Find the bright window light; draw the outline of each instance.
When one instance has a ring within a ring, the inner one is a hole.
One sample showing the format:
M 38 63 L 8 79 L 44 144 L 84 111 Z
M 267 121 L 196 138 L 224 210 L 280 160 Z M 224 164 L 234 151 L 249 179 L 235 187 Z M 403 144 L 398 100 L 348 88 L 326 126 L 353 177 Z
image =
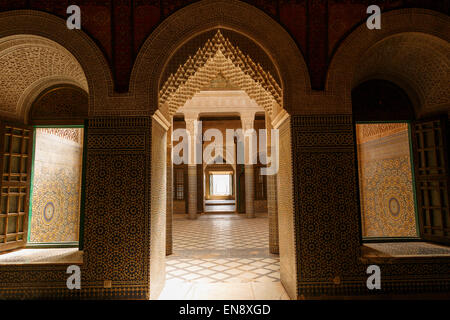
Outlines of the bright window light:
M 211 195 L 220 196 L 228 196 L 232 194 L 232 189 L 231 185 L 232 181 L 231 176 L 230 174 L 213 174 L 210 176 L 211 182 L 210 180 L 211 188 Z

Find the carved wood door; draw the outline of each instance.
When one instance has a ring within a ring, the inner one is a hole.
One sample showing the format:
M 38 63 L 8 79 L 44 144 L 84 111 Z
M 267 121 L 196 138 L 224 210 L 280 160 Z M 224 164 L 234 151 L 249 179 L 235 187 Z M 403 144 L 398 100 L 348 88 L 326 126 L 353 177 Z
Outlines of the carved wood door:
M 449 189 L 448 139 L 447 118 L 432 120 L 416 121 L 412 126 L 415 167 L 416 190 L 421 238 L 425 240 L 443 243 L 450 243 Z
M 32 158 L 33 132 L 31 127 L 4 122 L 0 122 L 0 135 L 1 139 L 0 144 L 0 165 L 2 173 L 1 180 L 0 238 L 0 251 L 10 250 L 24 246 L 27 240 L 28 221 L 30 190 L 31 170 Z

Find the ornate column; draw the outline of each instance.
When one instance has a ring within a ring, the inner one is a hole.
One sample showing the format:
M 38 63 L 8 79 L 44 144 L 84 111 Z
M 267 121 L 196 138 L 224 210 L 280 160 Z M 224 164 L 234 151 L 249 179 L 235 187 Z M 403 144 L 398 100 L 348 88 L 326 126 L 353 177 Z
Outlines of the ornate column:
M 196 153 L 196 144 L 198 137 L 198 114 L 196 113 L 189 114 L 185 114 L 186 129 L 189 135 L 189 152 L 188 175 L 188 219 L 197 219 L 197 166 L 196 161 L 197 157 Z
M 277 174 L 266 175 L 267 183 L 267 205 L 269 224 L 269 249 L 270 253 L 277 254 L 279 253 L 279 242 L 278 219 L 277 190 Z M 267 143 L 267 153 L 268 157 L 272 157 L 272 138 L 271 131 L 272 127 L 270 115 L 266 114 Z
M 173 245 L 172 238 L 172 231 L 173 209 L 173 172 L 172 149 L 172 136 L 173 120 L 167 134 L 167 182 L 166 187 L 167 191 L 166 206 L 166 255 L 171 255 L 173 252 L 172 243 Z
M 244 132 L 245 163 L 245 200 L 246 214 L 247 218 L 255 218 L 254 207 L 254 195 L 255 191 L 254 184 L 254 170 L 253 166 L 255 163 L 254 159 L 254 155 L 257 154 L 255 148 L 256 137 L 253 126 L 254 122 L 255 112 L 250 112 L 246 113 L 241 113 L 242 128 Z

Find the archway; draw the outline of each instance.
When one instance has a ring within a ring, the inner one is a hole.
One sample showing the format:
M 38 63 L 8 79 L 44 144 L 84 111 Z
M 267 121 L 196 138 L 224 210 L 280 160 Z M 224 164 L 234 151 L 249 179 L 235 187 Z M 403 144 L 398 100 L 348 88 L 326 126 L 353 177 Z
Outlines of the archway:
M 33 154 L 31 134 L 33 130 L 30 125 L 52 125 L 59 124 L 82 125 L 89 115 L 94 114 L 96 104 L 103 103 L 112 90 L 112 79 L 108 64 L 102 53 L 91 39 L 83 31 L 67 29 L 65 20 L 47 13 L 30 10 L 17 10 L 0 13 L 0 56 L 2 67 L 2 74 L 0 82 L 4 91 L 1 95 L 0 112 L 5 135 L 12 127 L 22 131 L 23 139 L 28 139 L 29 153 L 22 150 L 21 155 L 31 159 Z M 61 271 L 67 266 L 52 264 L 50 259 L 46 268 L 35 273 L 35 277 L 27 279 L 22 269 L 13 266 L 6 268 L 9 273 L 14 274 L 13 278 L 27 282 L 29 287 L 36 288 L 31 292 L 26 290 L 18 291 L 9 287 L 11 277 L 1 282 L 5 285 L 5 294 L 40 297 L 51 296 L 65 287 L 65 277 Z M 92 278 L 97 265 L 94 259 L 83 259 L 83 252 L 77 252 L 73 263 L 81 266 L 86 287 Z M 75 140 L 80 141 L 82 136 L 73 130 L 61 132 L 48 128 L 45 133 L 63 141 Z M 27 166 L 21 165 L 21 170 L 26 171 L 21 182 L 22 200 L 29 197 L 30 175 L 30 160 Z M 84 251 L 85 257 L 92 252 L 97 239 L 90 238 L 85 244 Z M 96 224 L 96 212 L 92 214 L 88 211 L 85 225 L 91 226 Z M 56 283 L 51 287 L 40 287 L 43 279 L 54 278 Z M 49 210 L 47 218 L 51 219 L 53 210 Z M 20 215 L 24 215 L 24 207 L 22 203 Z M 85 238 L 81 232 L 79 236 L 80 242 Z M 8 188 L 8 182 L 3 182 L 2 187 Z M 53 192 L 48 188 L 43 187 L 44 191 Z M 26 243 L 22 242 L 17 245 L 21 247 Z M 8 126 L 9 122 L 14 122 L 13 126 Z M 78 149 L 77 154 L 83 153 Z M 78 173 L 77 181 L 81 177 Z
M 346 111 L 351 112 L 351 92 L 353 88 L 365 81 L 372 79 L 382 79 L 394 82 L 407 92 L 411 99 L 419 116 L 445 110 L 449 103 L 448 90 L 444 89 L 448 80 L 448 75 L 444 74 L 443 67 L 448 65 L 448 59 L 450 22 L 449 17 L 434 11 L 422 9 L 401 9 L 382 14 L 383 27 L 374 33 L 363 24 L 350 34 L 341 44 L 332 59 L 327 76 L 326 91 L 338 95 Z
M 440 89 L 448 86 L 448 73 L 444 74 L 448 64 L 450 18 L 434 11 L 419 9 L 403 9 L 382 13 L 382 28 L 378 30 L 369 30 L 364 23 L 350 34 L 340 45 L 332 59 L 327 76 L 326 93 L 334 95 L 343 113 L 349 114 L 355 111 L 352 100 L 352 89 L 357 94 L 366 83 L 373 82 L 367 89 L 364 99 L 382 98 L 383 93 L 401 92 L 402 97 L 397 97 L 399 104 L 404 100 L 410 100 L 412 109 L 405 112 L 398 112 L 389 120 L 410 120 L 413 113 L 416 121 L 412 121 L 412 135 L 420 138 L 424 131 L 432 132 L 436 135 L 442 131 L 442 123 L 447 121 L 449 100 L 448 90 Z M 402 262 L 388 271 L 393 280 L 385 288 L 385 292 L 396 292 L 399 283 L 411 283 L 405 289 L 406 293 L 421 292 L 433 284 L 422 284 L 419 276 L 411 274 L 405 275 L 402 271 L 412 267 L 412 263 Z M 422 170 L 421 177 L 416 177 L 416 186 L 424 190 L 432 184 L 437 185 L 449 177 L 441 174 L 439 178 L 434 180 Z M 362 266 L 349 261 L 344 271 L 351 275 L 363 274 L 363 267 L 367 267 L 369 260 L 365 261 Z M 364 233 L 360 222 L 352 224 L 355 228 L 355 234 L 359 234 L 358 238 L 348 244 L 362 244 L 365 250 Z M 394 195 L 385 200 L 387 212 L 397 213 L 399 207 Z M 366 130 L 366 138 L 373 139 L 390 125 L 384 126 L 380 125 L 375 129 Z M 422 119 L 442 114 L 446 117 L 440 120 L 432 119 L 428 122 Z M 440 273 L 438 269 L 427 270 L 427 274 L 439 277 Z M 391 82 L 389 86 L 373 86 L 374 82 L 386 82 Z M 412 143 L 417 155 L 423 156 L 423 151 Z M 407 140 L 407 133 L 404 125 L 400 134 Z M 429 146 L 430 150 L 443 148 L 442 144 Z M 445 162 L 437 161 L 439 171 L 445 166 Z M 367 101 L 366 107 L 374 107 L 373 101 Z M 351 142 L 355 146 L 358 142 L 358 137 L 354 137 Z M 414 224 L 409 235 L 415 236 Z M 420 199 L 418 212 L 426 212 L 420 206 Z M 350 119 L 349 123 L 354 127 L 356 123 Z M 360 207 L 353 211 L 359 215 Z M 382 120 L 381 115 L 377 114 L 378 120 Z M 427 229 L 436 227 L 428 224 Z M 394 126 L 390 126 L 391 129 L 400 130 Z M 442 189 L 442 195 L 449 191 Z M 404 150 L 409 151 L 407 143 Z M 361 114 L 353 114 L 355 118 Z M 425 181 L 433 181 L 429 185 Z M 433 241 L 437 241 L 439 237 L 435 237 Z M 359 170 L 356 165 L 354 171 Z M 401 249 L 400 241 L 397 245 Z
M 72 77 L 67 74 L 57 72 L 55 65 L 53 70 L 45 70 L 39 82 L 33 83 L 33 88 L 28 87 L 26 93 L 31 96 L 21 99 L 22 104 L 29 107 L 30 103 L 30 97 L 36 97 L 36 92 L 40 92 L 47 87 L 60 83 L 76 84 L 89 93 L 89 113 L 94 114 L 95 106 L 104 101 L 107 97 L 112 95 L 113 87 L 112 76 L 107 62 L 101 51 L 95 44 L 84 32 L 69 30 L 64 20 L 47 13 L 29 10 L 14 10 L 0 13 L 0 39 L 2 39 L 2 48 L 13 46 L 21 50 L 28 50 L 20 47 L 39 48 L 40 52 L 34 51 L 37 56 L 47 53 L 54 58 L 61 58 L 62 53 L 73 57 L 64 62 L 73 61 L 74 67 L 68 67 L 65 72 L 75 72 Z M 25 110 L 20 117 L 25 117 Z M 23 64 L 23 60 L 18 62 Z
M 404 151 L 401 155 L 399 146 L 397 155 L 386 149 L 378 149 L 378 155 L 409 159 L 405 162 L 415 166 L 406 165 L 404 169 L 409 180 L 397 189 L 407 186 L 408 192 L 403 193 L 408 199 L 401 207 L 402 212 L 409 212 L 411 222 L 408 232 L 399 228 L 390 232 L 378 230 L 375 234 L 398 234 L 447 243 L 445 229 L 449 214 L 445 204 L 448 198 L 448 188 L 440 186 L 447 178 L 444 173 L 447 161 L 440 156 L 448 147 L 445 143 L 446 129 L 449 115 L 450 95 L 447 89 L 450 79 L 447 70 L 450 63 L 448 56 L 450 51 L 449 18 L 433 11 L 418 9 L 406 9 L 385 13 L 382 17 L 384 27 L 378 32 L 371 32 L 362 25 L 345 40 L 333 59 L 328 76 L 327 89 L 341 93 L 341 97 L 347 109 L 353 103 L 354 121 L 362 121 L 361 112 L 356 108 L 364 104 L 371 109 L 366 111 L 365 120 L 375 122 L 383 120 L 386 125 L 374 124 L 357 124 L 361 129 L 355 140 L 360 140 L 358 146 L 370 153 L 367 145 L 380 147 L 386 139 L 393 139 L 395 133 L 398 144 L 403 146 Z M 441 192 L 443 196 L 433 202 L 433 209 L 428 209 L 426 205 L 430 200 L 424 190 Z M 424 150 L 421 141 L 430 131 L 436 138 L 427 147 L 430 152 Z M 391 102 L 396 101 L 397 105 L 390 105 L 391 112 L 386 112 L 386 97 L 392 94 L 397 92 Z M 374 129 L 379 139 L 369 138 L 370 144 L 365 137 L 361 145 L 362 131 L 366 131 L 365 136 Z M 422 168 L 432 165 L 440 172 L 434 177 L 427 171 Z M 381 185 L 385 180 L 382 173 L 373 178 Z M 389 185 L 390 199 L 396 199 L 393 185 Z M 391 121 L 403 121 L 403 124 L 394 125 Z M 353 89 L 353 101 L 348 100 Z M 414 110 L 402 110 L 405 105 Z M 422 156 L 427 157 L 425 162 L 420 160 Z M 377 101 L 378 105 L 370 105 L 373 101 Z M 404 137 L 400 138 L 402 127 Z M 360 101 L 362 96 L 367 102 Z M 439 156 L 433 157 L 433 151 Z M 369 161 L 364 167 L 370 167 Z
M 226 30 L 252 42 L 266 54 L 274 68 L 274 77 L 280 80 L 278 86 L 282 89 L 272 106 L 272 110 L 266 109 L 270 116 L 272 126 L 280 130 L 280 153 L 286 155 L 279 164 L 278 179 L 285 182 L 281 190 L 278 184 L 279 208 L 279 227 L 284 236 L 280 241 L 281 280 L 292 299 L 297 297 L 296 284 L 297 278 L 295 244 L 293 229 L 294 222 L 289 113 L 294 108 L 299 108 L 298 101 L 304 101 L 303 97 L 311 91 L 307 69 L 300 52 L 293 41 L 283 28 L 262 12 L 244 3 L 236 1 L 207 1 L 195 3 L 182 9 L 164 21 L 144 44 L 138 56 L 131 76 L 130 89 L 140 103 L 149 107 L 153 115 L 152 136 L 152 199 L 160 199 L 153 202 L 151 212 L 153 222 L 151 229 L 152 244 L 150 262 L 150 297 L 157 297 L 163 283 L 165 236 L 160 230 L 165 230 L 166 190 L 166 149 L 167 131 L 171 125 L 171 115 L 176 108 L 160 102 L 168 102 L 165 96 L 161 100 L 161 90 L 167 91 L 165 73 L 171 60 L 185 43 L 207 31 Z M 271 80 L 266 79 L 258 86 L 275 98 L 277 89 L 269 89 Z M 186 91 L 181 94 L 181 101 L 185 101 L 196 92 L 188 86 Z M 220 55 L 221 50 L 214 60 L 227 64 L 227 53 Z M 254 78 L 265 79 L 255 65 Z M 176 67 L 188 61 L 189 54 L 179 59 Z M 189 76 L 183 75 L 180 82 L 188 82 Z M 243 72 L 242 77 L 252 78 Z M 195 55 L 196 46 L 191 55 Z M 245 66 L 238 69 L 245 70 Z

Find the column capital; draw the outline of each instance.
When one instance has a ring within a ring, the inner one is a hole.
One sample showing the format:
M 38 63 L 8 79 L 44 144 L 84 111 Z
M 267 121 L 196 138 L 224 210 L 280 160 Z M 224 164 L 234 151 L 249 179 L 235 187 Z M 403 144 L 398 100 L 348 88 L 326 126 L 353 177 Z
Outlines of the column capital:
M 201 125 L 198 120 L 198 112 L 187 112 L 183 115 L 185 115 L 186 130 L 189 136 L 189 164 L 197 164 L 197 160 L 202 160 L 202 145 L 201 141 L 202 133 Z
M 240 113 L 241 122 L 242 124 L 242 129 L 245 131 L 255 128 L 254 127 L 255 112 L 251 111 L 249 112 L 244 112 Z
M 184 112 L 184 119 L 186 123 L 190 122 L 197 121 L 199 117 L 199 113 L 195 111 L 187 111 L 189 112 Z
M 186 129 L 192 137 L 194 137 L 198 135 L 198 114 L 199 113 L 195 112 L 184 113 L 184 118 L 186 125 Z

